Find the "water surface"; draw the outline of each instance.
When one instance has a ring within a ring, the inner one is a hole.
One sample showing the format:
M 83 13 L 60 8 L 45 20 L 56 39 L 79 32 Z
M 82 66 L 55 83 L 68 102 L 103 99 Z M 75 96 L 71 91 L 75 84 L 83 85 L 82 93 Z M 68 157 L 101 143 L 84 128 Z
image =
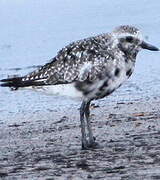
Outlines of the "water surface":
M 16 74 L 22 75 L 35 69 L 34 66 L 45 64 L 50 59 L 55 56 L 58 50 L 72 41 L 80 39 L 97 34 L 111 31 L 116 26 L 123 24 L 131 24 L 137 26 L 144 32 L 144 36 L 148 36 L 148 41 L 155 45 L 160 46 L 159 30 L 160 24 L 160 15 L 159 11 L 160 7 L 160 1 L 135 0 L 125 1 L 121 0 L 117 1 L 96 0 L 92 1 L 78 0 L 77 1 L 71 0 L 40 0 L 36 1 L 30 0 L 27 1 L 23 0 L 16 0 L 12 1 L 8 0 L 0 0 L 0 25 L 1 29 L 0 38 L 0 78 L 5 78 L 9 75 Z M 129 81 L 112 95 L 109 97 L 99 101 L 108 105 L 109 102 L 114 101 L 131 101 L 137 99 L 149 98 L 152 96 L 159 97 L 160 81 L 159 71 L 160 69 L 160 53 L 156 52 L 142 51 L 138 56 L 135 71 L 133 75 Z M 73 106 L 77 109 L 79 103 L 75 102 L 72 100 L 59 97 L 52 97 L 30 91 L 21 91 L 11 92 L 6 88 L 0 88 L 0 122 L 12 121 L 17 114 L 32 114 L 38 111 L 56 110 L 69 106 Z

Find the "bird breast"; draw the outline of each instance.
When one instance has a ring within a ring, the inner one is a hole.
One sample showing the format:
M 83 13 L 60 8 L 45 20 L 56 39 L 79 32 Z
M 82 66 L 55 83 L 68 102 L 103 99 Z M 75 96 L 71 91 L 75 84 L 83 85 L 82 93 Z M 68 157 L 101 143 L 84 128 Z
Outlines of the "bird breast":
M 85 86 L 84 90 L 82 87 L 83 92 L 83 96 L 84 95 L 86 99 L 97 99 L 102 98 L 106 96 L 107 96 L 113 92 L 123 84 L 131 75 L 133 71 L 134 67 L 135 66 L 131 63 L 127 65 L 126 65 L 125 61 L 123 64 L 121 61 L 121 65 L 118 65 L 112 68 L 113 69 L 111 73 L 110 72 L 110 76 L 106 76 L 106 77 L 102 79 L 98 79 L 92 84 L 88 84 L 88 89 L 86 83 Z

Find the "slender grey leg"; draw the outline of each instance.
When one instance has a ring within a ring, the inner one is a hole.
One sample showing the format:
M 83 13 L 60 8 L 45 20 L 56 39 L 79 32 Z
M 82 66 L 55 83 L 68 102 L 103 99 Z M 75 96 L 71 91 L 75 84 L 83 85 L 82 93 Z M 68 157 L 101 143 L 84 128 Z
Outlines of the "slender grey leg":
M 85 115 L 86 119 L 88 132 L 89 140 L 89 145 L 91 146 L 95 144 L 95 140 L 93 136 L 92 127 L 91 129 L 90 115 L 90 108 L 89 110 L 90 106 L 90 100 L 86 105 L 85 111 Z
M 86 149 L 87 147 L 88 142 L 87 144 L 87 142 L 85 129 L 85 125 L 84 116 L 86 107 L 86 103 L 87 102 L 83 101 L 80 108 L 80 116 L 81 126 L 82 140 L 82 149 Z

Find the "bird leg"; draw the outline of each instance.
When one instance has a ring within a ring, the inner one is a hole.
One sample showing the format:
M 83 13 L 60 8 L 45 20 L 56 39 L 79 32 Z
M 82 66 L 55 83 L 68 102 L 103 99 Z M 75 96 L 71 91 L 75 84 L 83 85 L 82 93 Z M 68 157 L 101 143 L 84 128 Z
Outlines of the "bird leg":
M 85 115 L 86 102 L 83 101 L 80 108 L 80 116 L 81 126 L 82 140 L 82 149 L 87 149 L 88 143 L 87 142 L 85 128 L 84 113 Z
M 90 100 L 86 105 L 85 111 L 85 115 L 86 119 L 88 132 L 89 140 L 89 146 L 91 146 L 91 147 L 95 145 L 95 138 L 94 138 L 91 126 L 90 117 L 90 108 L 89 110 L 90 106 Z
M 88 149 L 97 147 L 98 144 L 95 141 L 95 137 L 94 139 L 91 126 L 90 117 L 90 112 L 89 108 L 90 106 L 90 101 L 88 102 L 83 101 L 80 108 L 80 117 L 81 125 L 82 141 L 82 149 Z M 89 141 L 87 141 L 86 134 L 85 124 L 84 115 L 86 118 L 87 127 L 88 133 Z

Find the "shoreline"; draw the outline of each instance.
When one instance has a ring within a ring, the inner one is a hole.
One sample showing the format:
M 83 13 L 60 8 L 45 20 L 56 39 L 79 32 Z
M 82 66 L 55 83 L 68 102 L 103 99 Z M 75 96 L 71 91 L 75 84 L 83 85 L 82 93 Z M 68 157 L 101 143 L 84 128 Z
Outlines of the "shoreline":
M 95 179 L 135 179 L 143 179 L 148 180 L 160 178 L 159 170 L 160 166 L 159 162 L 160 144 L 160 125 L 159 98 L 153 98 L 142 101 L 124 102 L 115 103 L 111 102 L 108 107 L 105 101 L 98 103 L 92 103 L 91 111 L 93 132 L 96 139 L 103 147 L 95 150 L 81 150 L 81 138 L 79 116 L 78 110 L 73 107 L 55 111 L 42 113 L 38 111 L 35 115 L 31 114 L 29 119 L 25 118 L 18 123 L 8 124 L 1 124 L 0 129 L 0 177 L 3 179 L 51 179 L 69 180 L 72 179 L 80 180 Z

